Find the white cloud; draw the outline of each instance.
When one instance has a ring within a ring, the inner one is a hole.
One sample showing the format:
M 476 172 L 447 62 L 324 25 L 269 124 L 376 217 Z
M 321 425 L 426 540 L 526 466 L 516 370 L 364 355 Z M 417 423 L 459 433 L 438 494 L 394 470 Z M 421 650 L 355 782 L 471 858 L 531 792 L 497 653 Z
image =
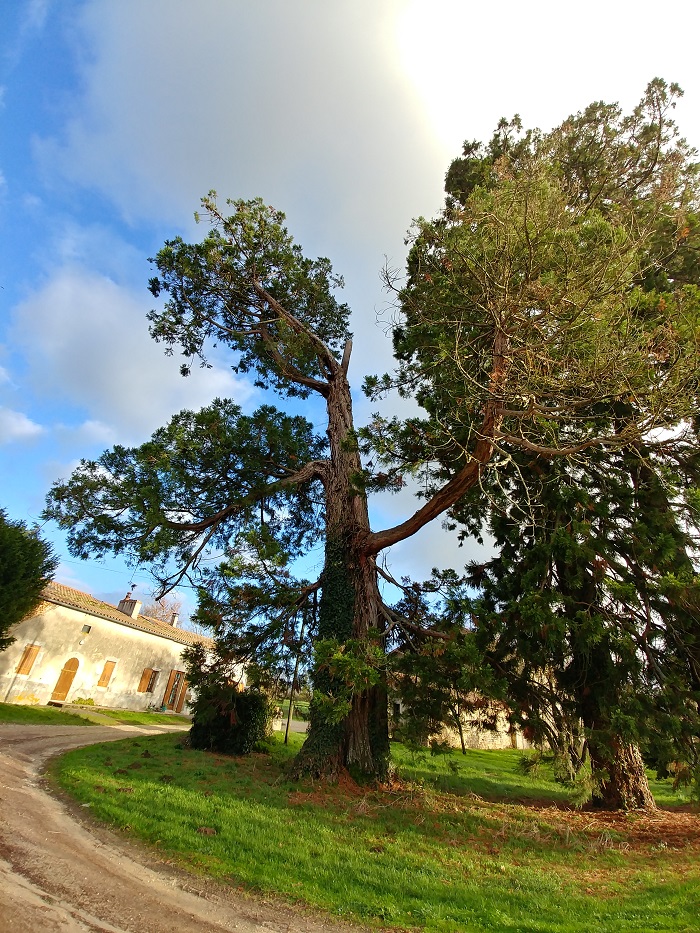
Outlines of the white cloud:
M 29 367 L 32 387 L 37 394 L 58 401 L 67 401 L 79 407 L 87 416 L 80 430 L 91 433 L 93 440 L 100 434 L 127 443 L 139 442 L 181 408 L 199 408 L 218 396 L 231 397 L 244 404 L 252 395 L 251 385 L 220 365 L 210 369 L 195 369 L 189 380 L 180 377 L 178 360 L 166 357 L 162 348 L 149 338 L 145 316 L 148 307 L 133 291 L 117 286 L 111 279 L 78 269 L 63 269 L 52 276 L 42 288 L 29 297 L 15 309 L 13 335 L 22 348 Z
M 12 43 L 8 44 L 3 50 L 5 61 L 8 67 L 12 68 L 18 63 L 32 39 L 44 30 L 52 0 L 27 0 L 23 5 L 23 9 L 20 14 L 19 21 L 19 27 Z M 2 103 L 2 93 L 5 89 L 0 87 L 0 106 Z
M 29 0 L 26 6 L 24 29 L 33 32 L 39 32 L 43 29 L 52 0 Z
M 695 56 L 689 54 L 693 33 L 682 37 L 675 29 L 676 16 L 698 18 L 690 0 L 680 0 L 672 19 L 657 18 L 658 29 L 647 28 L 655 8 L 649 0 L 636 3 L 632 17 L 629 3 L 589 0 L 584 16 L 575 4 L 564 5 L 558 0 L 536 0 L 530 3 L 473 4 L 458 0 L 406 0 L 396 19 L 397 49 L 401 68 L 414 89 L 417 102 L 427 119 L 430 130 L 450 154 L 455 154 L 464 138 L 487 138 L 499 117 L 521 113 L 526 126 L 549 128 L 596 99 L 620 100 L 626 108 L 637 104 L 648 81 L 656 74 L 678 83 L 695 96 L 695 105 L 687 108 L 680 122 L 687 133 L 689 120 L 695 124 L 691 135 L 697 143 L 700 135 L 697 118 L 698 72 Z M 605 45 L 616 54 L 595 54 L 601 47 L 603 23 Z M 662 38 L 665 30 L 673 30 L 674 41 Z M 595 67 L 582 65 L 593 53 Z
M 5 407 L 0 407 L 0 444 L 32 440 L 43 434 L 45 429 L 40 425 L 33 421 L 24 414 Z
M 87 445 L 100 445 L 106 447 L 115 444 L 119 438 L 114 427 L 98 420 L 90 419 L 77 426 L 72 426 L 61 424 L 54 426 L 54 432 L 59 439 L 78 449 Z
M 696 115 L 699 93 L 693 31 L 674 32 L 673 41 L 661 42 L 644 17 L 592 0 L 594 12 L 582 18 L 576 8 L 541 0 L 527 6 L 509 3 L 476 9 L 462 0 L 349 0 L 341 2 L 270 0 L 256 4 L 241 1 L 192 3 L 187 0 L 94 0 L 83 7 L 75 25 L 80 49 L 80 87 L 62 131 L 36 142 L 48 181 L 58 177 L 104 194 L 127 219 L 186 227 L 203 194 L 214 186 L 224 198 L 260 196 L 287 212 L 291 231 L 310 254 L 329 255 L 345 278 L 357 341 L 352 374 L 380 371 L 390 365 L 390 343 L 379 339 L 373 311 L 386 303 L 378 277 L 386 255 L 391 265 L 402 267 L 405 254 L 403 238 L 413 216 L 433 213 L 441 207 L 444 172 L 465 138 L 488 138 L 499 117 L 519 111 L 527 125 L 549 126 L 599 96 L 635 104 L 654 72 L 682 82 L 695 100 L 679 105 L 680 123 L 691 139 L 700 139 Z M 603 20 L 607 46 L 617 54 L 599 57 L 594 68 L 579 67 L 597 46 Z
M 58 582 L 62 584 L 85 592 L 89 592 L 89 585 L 83 580 L 78 572 L 69 564 L 62 561 L 58 565 L 54 574 L 54 579 Z
M 8 370 L 2 366 L 0 366 L 0 385 L 11 384 L 11 378 Z
M 127 216 L 154 210 L 179 222 L 196 207 L 199 197 L 213 186 L 233 197 L 257 194 L 285 201 L 277 206 L 316 205 L 316 224 L 337 225 L 350 218 L 368 234 L 365 211 L 373 203 L 378 221 L 387 203 L 416 185 L 415 166 L 434 150 L 423 129 L 423 117 L 416 113 L 410 88 L 397 71 L 393 46 L 393 2 L 378 6 L 369 0 L 345 4 L 269 2 L 193 5 L 186 0 L 152 0 L 147 5 L 140 2 L 97 0 L 84 8 L 81 39 L 92 55 L 83 59 L 83 94 L 62 138 L 46 142 L 53 170 L 58 164 L 73 181 L 96 187 L 112 196 Z
M 438 209 L 447 157 L 431 135 L 410 83 L 402 75 L 395 50 L 394 21 L 398 0 L 291 4 L 284 0 L 255 4 L 241 2 L 192 4 L 186 0 L 154 0 L 143 2 L 97 0 L 85 6 L 78 28 L 82 47 L 91 51 L 82 58 L 81 89 L 61 133 L 37 141 L 37 152 L 49 184 L 60 178 L 106 195 L 126 219 L 187 228 L 203 194 L 215 187 L 223 198 L 260 196 L 288 214 L 290 230 L 309 254 L 329 256 L 348 283 L 344 297 L 356 311 L 352 324 L 356 335 L 354 372 L 372 372 L 389 364 L 390 343 L 378 340 L 373 309 L 385 302 L 379 276 L 385 257 L 401 267 L 405 251 L 403 237 L 414 215 Z

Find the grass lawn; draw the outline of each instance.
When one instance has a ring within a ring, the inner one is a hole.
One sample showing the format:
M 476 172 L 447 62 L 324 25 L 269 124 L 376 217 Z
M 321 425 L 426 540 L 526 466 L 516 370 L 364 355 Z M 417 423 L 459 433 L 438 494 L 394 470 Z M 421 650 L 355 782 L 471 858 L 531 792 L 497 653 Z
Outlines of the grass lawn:
M 294 718 L 301 720 L 308 720 L 309 714 L 309 702 L 302 700 L 294 700 Z M 283 718 L 286 718 L 289 708 L 289 698 L 277 700 L 276 705 L 282 710 Z
M 94 709 L 95 714 L 113 719 L 122 724 L 131 725 L 191 725 L 191 719 L 186 716 L 155 712 L 141 712 L 113 709 L 101 709 Z M 87 715 L 92 711 L 92 707 L 84 707 Z
M 124 710 L 95 708 L 87 705 L 81 708 L 81 712 L 66 712 L 54 707 L 11 704 L 0 703 L 0 722 L 12 723 L 82 725 L 107 724 L 104 717 L 126 725 L 191 725 L 191 720 L 185 716 L 154 712 L 139 712 Z
M 165 856 L 234 885 L 299 901 L 347 918 L 397 930 L 533 933 L 697 932 L 700 909 L 700 828 L 696 814 L 678 808 L 683 802 L 662 782 L 653 788 L 677 809 L 657 814 L 598 814 L 565 807 L 566 792 L 542 769 L 535 779 L 518 773 L 519 752 L 507 751 L 416 757 L 396 746 L 399 779 L 389 788 L 374 791 L 345 781 L 336 786 L 290 783 L 283 768 L 304 738 L 294 734 L 287 748 L 276 740 L 270 753 L 234 758 L 181 748 L 181 735 L 162 735 L 108 743 L 71 752 L 52 763 L 52 773 L 64 789 L 91 808 L 93 815 L 155 846 Z
M 0 723 L 12 723 L 32 725 L 54 724 L 61 725 L 86 726 L 94 724 L 88 720 L 78 715 L 66 713 L 56 708 L 44 706 L 34 706 L 0 703 Z

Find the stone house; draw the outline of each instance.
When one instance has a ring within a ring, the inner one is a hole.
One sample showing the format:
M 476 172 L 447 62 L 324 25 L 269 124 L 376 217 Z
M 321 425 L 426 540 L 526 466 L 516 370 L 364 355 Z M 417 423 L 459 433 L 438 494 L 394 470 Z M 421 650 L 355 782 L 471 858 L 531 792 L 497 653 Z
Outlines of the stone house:
M 154 707 L 180 712 L 187 709 L 187 685 L 182 655 L 185 648 L 197 644 L 213 646 L 211 639 L 177 627 L 176 616 L 172 624 L 140 615 L 141 602 L 128 596 L 116 607 L 62 584 L 52 582 L 44 590 L 43 601 L 34 613 L 13 627 L 10 633 L 17 640 L 0 655 L 0 701 L 21 704 L 58 704 L 79 700 L 92 700 L 96 706 L 141 710 Z

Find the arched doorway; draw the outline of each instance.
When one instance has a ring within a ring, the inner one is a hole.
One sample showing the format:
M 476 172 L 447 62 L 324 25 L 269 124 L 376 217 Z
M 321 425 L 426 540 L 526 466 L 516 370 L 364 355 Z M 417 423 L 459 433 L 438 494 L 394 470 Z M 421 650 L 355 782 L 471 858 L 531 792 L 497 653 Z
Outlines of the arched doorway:
M 51 701 L 64 701 L 72 685 L 74 678 L 79 666 L 79 661 L 75 658 L 71 658 L 65 664 L 62 670 L 53 693 L 51 697 Z

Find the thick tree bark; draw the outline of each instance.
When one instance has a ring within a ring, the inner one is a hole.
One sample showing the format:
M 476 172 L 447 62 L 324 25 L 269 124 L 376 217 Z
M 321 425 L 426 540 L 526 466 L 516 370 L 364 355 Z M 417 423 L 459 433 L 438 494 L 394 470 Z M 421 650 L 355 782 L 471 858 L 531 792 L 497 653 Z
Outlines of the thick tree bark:
M 330 459 L 323 477 L 326 497 L 326 546 L 322 593 L 319 610 L 319 643 L 331 642 L 340 646 L 365 646 L 373 637 L 381 645 L 384 622 L 379 610 L 381 602 L 374 561 L 363 552 L 362 546 L 370 532 L 366 495 L 357 481 L 361 477 L 362 466 L 354 435 L 350 389 L 344 368 L 340 366 L 329 381 L 327 400 Z M 294 768 L 298 774 L 333 777 L 346 767 L 368 777 L 382 779 L 387 773 L 389 748 L 387 694 L 383 673 L 379 671 L 379 683 L 362 689 L 351 687 L 331 671 L 320 668 L 317 664 L 313 674 L 314 696 L 311 706 L 311 722 L 308 736 Z M 329 699 L 341 700 L 348 695 L 348 688 L 351 695 L 349 712 L 338 722 Z
M 589 739 L 588 743 L 594 787 L 592 805 L 601 809 L 611 810 L 656 809 L 656 805 L 648 783 L 642 758 L 637 745 L 625 742 L 618 738 L 602 747 Z
M 641 754 L 637 745 L 616 734 L 606 710 L 599 705 L 602 689 L 601 685 L 590 685 L 582 693 L 580 705 L 591 769 L 591 775 L 593 783 L 592 806 L 605 810 L 657 809 L 649 787 Z M 611 663 L 599 645 L 591 653 L 593 660 L 598 655 L 596 669 L 601 677 Z

